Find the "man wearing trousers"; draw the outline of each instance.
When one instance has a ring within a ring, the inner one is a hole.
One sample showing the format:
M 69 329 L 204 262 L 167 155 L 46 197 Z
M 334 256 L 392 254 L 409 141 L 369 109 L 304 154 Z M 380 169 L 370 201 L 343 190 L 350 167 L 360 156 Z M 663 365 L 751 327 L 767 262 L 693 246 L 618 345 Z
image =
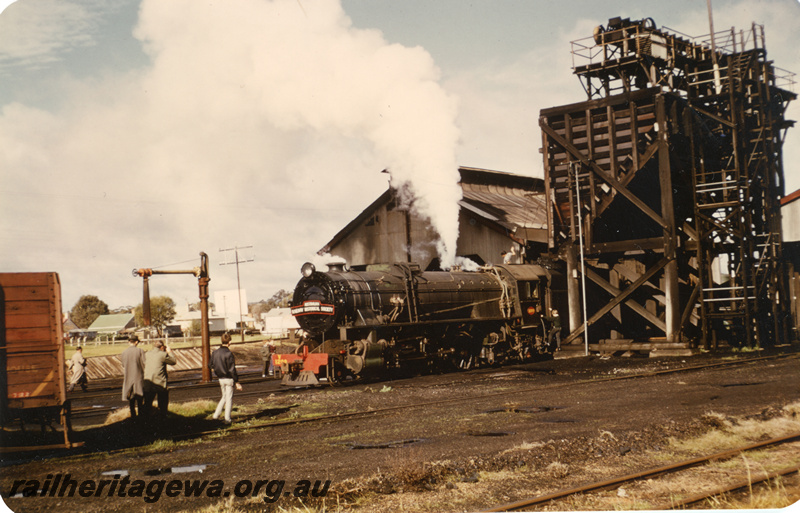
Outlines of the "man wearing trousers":
M 151 410 L 154 398 L 158 398 L 158 403 L 159 415 L 163 418 L 167 417 L 169 398 L 167 365 L 177 365 L 177 360 L 173 355 L 171 349 L 160 340 L 156 340 L 153 345 L 153 348 L 145 354 L 144 382 L 144 409 L 147 413 Z
M 131 420 L 136 420 L 137 416 L 137 408 L 140 415 L 142 413 L 143 401 L 143 381 L 145 362 L 145 352 L 140 348 L 138 348 L 139 340 L 135 334 L 129 338 L 129 347 L 121 353 L 120 358 L 123 370 L 122 400 L 129 402 L 130 414 Z
M 224 421 L 226 425 L 231 425 L 231 416 L 233 392 L 234 386 L 238 391 L 242 391 L 242 387 L 238 380 L 238 375 L 235 366 L 235 357 L 229 348 L 231 338 L 229 334 L 223 334 L 220 347 L 214 351 L 211 357 L 209 365 L 213 370 L 219 381 L 221 389 L 221 398 L 213 415 L 213 419 L 219 419 L 224 407 Z

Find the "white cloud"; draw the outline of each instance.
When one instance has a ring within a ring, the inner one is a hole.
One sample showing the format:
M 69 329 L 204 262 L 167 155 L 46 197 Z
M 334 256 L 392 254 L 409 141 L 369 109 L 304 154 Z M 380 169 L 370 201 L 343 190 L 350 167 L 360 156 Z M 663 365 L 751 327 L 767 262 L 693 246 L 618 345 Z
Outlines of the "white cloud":
M 91 289 L 106 289 L 110 305 L 138 302 L 138 286 L 130 276 L 130 268 L 156 266 L 207 252 L 213 264 L 221 257 L 216 250 L 236 244 L 256 246 L 257 261 L 241 271 L 249 276 L 250 298 L 267 297 L 280 287 L 291 287 L 299 275 L 296 268 L 387 187 L 383 168 L 390 167 L 394 181 L 412 180 L 431 216 L 434 206 L 448 205 L 441 231 L 450 233 L 457 225 L 457 183 L 455 101 L 438 84 L 438 70 L 425 50 L 388 44 L 377 31 L 354 30 L 339 4 L 325 0 L 297 2 L 249 0 L 230 5 L 201 3 L 191 0 L 165 2 L 145 0 L 136 34 L 151 57 L 153 66 L 123 75 L 65 82 L 65 100 L 56 115 L 19 104 L 6 105 L 0 118 L 0 144 L 14 149 L 0 156 L 0 167 L 14 171 L 3 176 L 3 212 L 16 226 L 4 226 L 4 238 L 33 237 L 26 245 L 36 255 L 14 252 L 12 243 L 0 250 L 4 269 L 62 269 L 68 303 Z M 230 288 L 235 277 L 228 268 L 212 269 L 212 288 Z M 197 294 L 186 277 L 178 288 L 187 298 Z M 154 278 L 150 288 L 155 295 L 160 285 Z M 277 269 L 272 262 L 294 262 Z M 89 258 L 80 249 L 90 247 Z
M 108 5 L 104 5 L 102 10 L 95 0 L 87 0 L 80 2 L 66 2 L 58 0 L 23 0 L 10 5 L 0 15 L 0 72 L 9 73 L 9 66 L 37 67 L 59 59 L 63 53 L 78 48 L 96 44 L 93 33 Z
M 547 45 L 535 47 L 512 62 L 490 63 L 458 71 L 448 79 L 446 86 L 461 98 L 459 118 L 463 134 L 459 154 L 460 164 L 542 177 L 541 137 L 538 122 L 539 111 L 544 108 L 584 101 L 587 97 L 571 68 L 570 42 L 591 36 L 597 20 L 579 19 L 567 30 L 560 30 L 558 26 L 552 27 Z M 800 8 L 793 0 L 769 0 L 761 2 L 742 1 L 714 7 L 715 31 L 735 29 L 749 31 L 753 22 L 764 25 L 769 57 L 778 67 L 798 72 L 800 68 L 800 54 L 796 27 Z M 692 36 L 701 36 L 709 33 L 707 6 L 703 2 L 692 9 L 673 12 L 667 17 L 654 19 L 661 26 L 667 20 L 670 28 Z M 787 192 L 800 188 L 800 133 L 794 128 L 789 130 L 784 157 Z M 800 120 L 800 107 L 797 101 L 789 103 L 788 119 Z M 642 4 L 631 5 L 626 15 L 638 19 L 632 11 L 640 11 L 639 18 L 649 10 Z M 796 84 L 793 92 L 799 92 Z
M 194 267 L 201 250 L 210 254 L 213 290 L 235 288 L 235 271 L 218 265 L 221 247 L 253 244 L 256 261 L 242 266 L 242 283 L 253 301 L 292 286 L 299 276 L 299 266 L 386 188 L 386 176 L 379 171 L 389 166 L 394 180 L 413 179 L 430 207 L 453 204 L 456 164 L 541 176 L 539 109 L 585 100 L 585 95 L 570 68 L 569 41 L 590 35 L 596 20 L 577 20 L 567 29 L 548 25 L 548 42 L 510 63 L 497 61 L 467 69 L 448 68 L 444 88 L 438 67 L 424 49 L 387 43 L 379 31 L 356 29 L 336 1 L 244 0 L 235 4 L 145 0 L 136 32 L 151 59 L 151 65 L 124 72 L 107 70 L 90 78 L 62 75 L 47 84 L 31 84 L 31 88 L 57 91 L 60 102 L 51 112 L 18 102 L 2 106 L 0 121 L 0 271 L 60 271 L 67 310 L 81 294 L 94 293 L 113 306 L 140 302 L 140 283 L 130 277 L 130 269 L 188 261 L 178 267 Z M 0 59 L 6 64 L 40 64 L 91 44 L 104 11 L 91 3 L 37 0 L 41 6 L 57 4 L 63 15 L 55 22 L 48 11 L 9 21 L 10 8 L 0 18 L 26 41 L 0 40 Z M 739 2 L 714 10 L 717 27 L 749 27 L 752 20 L 766 24 L 769 54 L 780 67 L 800 71 L 794 17 L 787 16 L 786 0 Z M 150 282 L 153 293 L 196 301 L 197 283 L 188 277 L 157 277 Z M 708 32 L 704 2 L 693 11 L 673 13 L 668 24 L 692 35 Z M 785 158 L 790 185 L 800 187 L 798 135 L 791 128 Z

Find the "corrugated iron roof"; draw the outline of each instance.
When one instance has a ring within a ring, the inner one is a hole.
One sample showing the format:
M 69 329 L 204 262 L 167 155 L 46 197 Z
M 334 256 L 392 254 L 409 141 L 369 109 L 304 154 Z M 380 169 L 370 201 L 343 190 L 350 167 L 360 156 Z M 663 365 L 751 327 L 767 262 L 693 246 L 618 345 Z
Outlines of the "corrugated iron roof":
M 134 315 L 130 313 L 126 314 L 114 314 L 102 315 L 97 318 L 88 329 L 90 331 L 94 331 L 99 333 L 112 332 L 116 332 L 126 328 L 133 326 L 134 319 Z
M 506 230 L 524 237 L 528 230 L 544 230 L 547 224 L 544 179 L 476 168 L 460 167 L 459 171 L 461 179 L 462 199 L 458 204 L 463 208 L 489 222 L 500 226 Z M 345 238 L 380 207 L 393 199 L 394 195 L 391 189 L 385 192 L 336 235 L 320 250 L 320 254 L 327 252 Z
M 507 229 L 516 227 L 541 229 L 546 227 L 547 220 L 545 208 L 546 204 L 543 191 L 528 188 L 524 189 L 499 185 L 489 185 L 466 183 L 462 183 L 463 194 L 462 205 L 468 204 L 476 208 L 470 210 L 479 214 L 484 213 L 485 218 L 503 224 Z

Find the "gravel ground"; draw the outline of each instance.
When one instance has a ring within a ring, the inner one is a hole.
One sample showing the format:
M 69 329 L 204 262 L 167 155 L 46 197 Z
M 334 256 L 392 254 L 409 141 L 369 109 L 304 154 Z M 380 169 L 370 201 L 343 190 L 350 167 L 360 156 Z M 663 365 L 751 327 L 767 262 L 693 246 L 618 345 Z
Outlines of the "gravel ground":
M 755 354 L 719 354 L 677 358 L 562 358 L 538 363 L 324 389 L 277 394 L 275 382 L 246 382 L 245 391 L 264 392 L 235 398 L 234 427 L 407 405 L 416 407 L 362 417 L 230 432 L 207 417 L 210 405 L 195 415 L 171 415 L 164 423 L 139 425 L 126 420 L 76 431 L 75 436 L 86 444 L 83 449 L 25 457 L 5 456 L 0 471 L 0 490 L 12 511 L 186 511 L 214 505 L 252 511 L 280 511 L 298 504 L 292 492 L 305 493 L 303 503 L 335 510 L 392 511 L 408 510 L 447 511 L 474 510 L 593 480 L 623 470 L 656 466 L 642 458 L 667 446 L 670 439 L 697 436 L 717 426 L 721 419 L 761 418 L 767 420 L 781 415 L 784 407 L 800 400 L 796 379 L 800 365 L 796 355 L 740 365 L 624 379 L 630 375 L 747 358 Z M 27 487 L 41 494 L 42 486 L 60 474 L 78 482 L 108 480 L 104 490 L 89 497 L 7 497 L 17 480 L 17 492 Z M 210 480 L 201 497 L 169 496 L 169 481 Z M 237 349 L 243 365 L 258 366 L 256 354 L 243 347 Z M 235 495 L 253 489 L 263 480 L 256 497 L 240 498 Z M 190 433 L 218 428 L 219 434 L 197 438 Z M 135 496 L 135 481 L 150 488 Z M 313 497 L 314 486 L 328 494 L 324 499 Z M 125 492 L 119 496 L 126 474 Z M 212 490 L 215 479 L 222 488 Z M 781 348 L 785 354 L 798 348 Z

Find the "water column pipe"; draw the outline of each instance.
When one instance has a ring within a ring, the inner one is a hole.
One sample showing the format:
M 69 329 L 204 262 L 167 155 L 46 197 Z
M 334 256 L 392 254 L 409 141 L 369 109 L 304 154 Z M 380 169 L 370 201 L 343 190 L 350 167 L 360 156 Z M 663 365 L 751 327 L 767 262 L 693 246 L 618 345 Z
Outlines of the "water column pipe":
M 569 162 L 570 168 L 574 170 L 576 191 L 578 225 L 580 254 L 581 268 L 581 281 L 582 295 L 583 317 L 585 348 L 585 355 L 589 355 L 589 344 L 587 320 L 587 312 L 585 258 L 585 253 L 583 233 L 582 227 L 583 223 L 583 216 L 581 207 L 580 190 L 580 186 L 578 173 L 580 168 L 580 162 Z
M 208 288 L 209 276 L 208 257 L 205 252 L 200 252 L 201 261 L 200 266 L 189 270 L 155 270 L 148 268 L 133 269 L 132 276 L 143 278 L 143 319 L 145 326 L 151 326 L 149 287 L 149 277 L 158 274 L 162 275 L 175 274 L 192 274 L 198 278 L 200 305 L 201 309 L 202 375 L 202 382 L 211 382 L 211 372 L 209 367 L 210 357 L 210 334 L 208 324 L 208 299 L 209 295 Z

